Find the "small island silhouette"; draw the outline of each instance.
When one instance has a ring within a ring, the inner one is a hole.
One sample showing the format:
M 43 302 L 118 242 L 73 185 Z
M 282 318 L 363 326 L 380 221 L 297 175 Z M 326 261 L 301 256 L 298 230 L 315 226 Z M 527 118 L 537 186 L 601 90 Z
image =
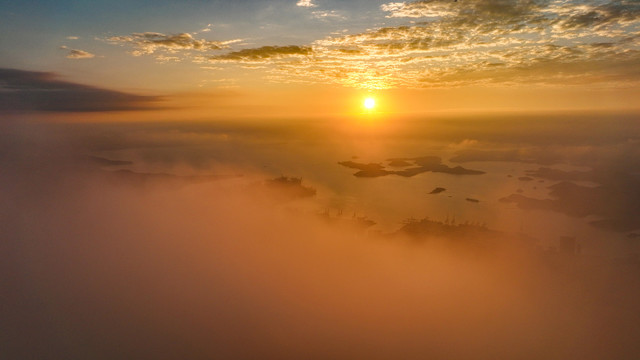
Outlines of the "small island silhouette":
M 387 170 L 385 166 L 379 163 L 360 163 L 352 161 L 342 161 L 337 163 L 341 165 L 350 168 L 360 170 L 353 175 L 359 177 L 379 177 L 389 175 L 396 175 L 406 177 L 411 177 L 426 172 L 435 172 L 456 175 L 480 175 L 486 173 L 483 171 L 463 168 L 462 166 L 450 167 L 442 163 L 442 158 L 434 156 L 424 156 L 413 158 L 397 158 L 387 159 L 388 166 L 393 167 L 407 167 L 402 170 Z
M 558 212 L 571 216 L 581 218 L 594 215 L 600 219 L 588 221 L 592 226 L 619 232 L 626 232 L 640 229 L 640 191 L 637 180 L 630 175 L 625 176 L 618 174 L 619 178 L 612 177 L 604 180 L 604 184 L 595 187 L 579 185 L 569 181 L 563 181 L 547 187 L 550 198 L 539 199 L 517 194 L 512 194 L 499 199 L 500 203 L 515 203 L 519 208 L 527 210 L 544 210 Z M 571 173 L 567 177 L 575 175 Z
M 302 185 L 302 179 L 294 177 L 281 176 L 276 178 L 267 180 L 265 181 L 265 185 L 268 189 L 276 191 L 285 195 L 290 198 L 303 198 L 312 197 L 316 195 L 316 190 L 310 187 Z

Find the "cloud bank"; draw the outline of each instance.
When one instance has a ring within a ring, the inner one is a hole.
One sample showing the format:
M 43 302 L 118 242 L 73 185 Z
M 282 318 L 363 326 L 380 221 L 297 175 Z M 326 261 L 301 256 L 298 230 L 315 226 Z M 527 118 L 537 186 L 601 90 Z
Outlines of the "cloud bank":
M 12 69 L 0 69 L 0 111 L 35 111 L 68 112 L 114 111 L 129 110 L 139 110 L 155 108 L 160 98 L 156 96 L 143 96 L 78 84 L 57 79 L 55 73 L 27 71 Z
M 640 6 L 636 1 L 614 0 L 592 2 L 560 0 L 489 0 L 467 1 L 430 0 L 409 2 L 392 2 L 381 5 L 379 10 L 387 20 L 393 20 L 394 25 L 385 25 L 358 33 L 343 35 L 332 35 L 306 45 L 264 46 L 229 51 L 220 55 L 191 57 L 195 61 L 241 63 L 258 61 L 270 64 L 265 78 L 278 82 L 301 81 L 315 83 L 330 82 L 352 87 L 369 88 L 408 88 L 447 87 L 473 84 L 530 85 L 581 85 L 598 83 L 621 87 L 636 86 L 640 73 Z M 137 48 L 133 55 L 152 54 L 161 48 L 171 52 L 179 50 L 218 51 L 227 49 L 231 43 L 196 40 L 186 33 L 170 36 L 154 33 L 144 33 L 110 38 L 111 42 L 131 44 Z M 298 6 L 312 7 L 314 3 L 300 0 Z M 316 16 L 334 16 L 330 11 Z M 406 24 L 394 24 L 405 19 Z

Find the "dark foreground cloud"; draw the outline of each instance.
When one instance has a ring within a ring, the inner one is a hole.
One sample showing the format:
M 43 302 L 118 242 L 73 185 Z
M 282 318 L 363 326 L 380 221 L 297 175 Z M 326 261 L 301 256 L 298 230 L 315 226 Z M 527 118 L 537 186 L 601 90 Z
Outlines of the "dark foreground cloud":
M 13 69 L 0 68 L 0 111 L 34 111 L 67 112 L 115 111 L 128 110 L 142 110 L 157 107 L 157 103 L 162 98 L 155 96 L 143 96 L 105 89 L 59 80 L 55 73 L 29 71 Z

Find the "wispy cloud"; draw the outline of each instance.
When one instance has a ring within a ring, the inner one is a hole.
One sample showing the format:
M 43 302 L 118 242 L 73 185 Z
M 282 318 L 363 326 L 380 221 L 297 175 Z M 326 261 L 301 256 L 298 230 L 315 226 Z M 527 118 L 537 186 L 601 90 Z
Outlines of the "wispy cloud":
M 318 6 L 311 1 L 313 0 L 299 0 L 296 4 L 297 6 L 302 7 L 315 7 Z
M 330 19 L 346 20 L 346 16 L 335 10 L 319 10 L 317 11 L 313 11 L 312 14 L 314 18 L 327 20 Z
M 388 2 L 379 8 L 393 26 L 383 26 L 352 34 L 337 33 L 305 45 L 265 46 L 231 51 L 230 45 L 237 41 L 219 42 L 195 39 L 187 34 L 169 35 L 150 33 L 108 38 L 110 42 L 131 44 L 135 47 L 134 55 L 152 54 L 160 50 L 171 53 L 184 50 L 209 51 L 228 51 L 220 54 L 184 54 L 197 62 L 252 63 L 260 63 L 267 66 L 265 78 L 270 81 L 334 83 L 362 88 L 419 87 L 447 87 L 473 83 L 490 84 L 578 84 L 601 83 L 625 86 L 638 81 L 640 65 L 640 2 L 629 0 L 600 0 L 593 2 L 578 0 L 427 0 L 408 2 Z M 313 11 L 313 16 L 321 18 L 340 17 L 336 11 Z M 297 6 L 312 7 L 313 2 L 302 0 Z M 406 24 L 396 24 L 406 18 Z
M 465 1 L 431 0 L 427 1 L 386 3 L 380 7 L 389 17 L 425 20 L 398 26 L 381 27 L 356 34 L 332 36 L 315 42 L 313 63 L 305 64 L 298 75 L 309 77 L 318 77 L 318 81 L 333 81 L 350 86 L 369 87 L 415 87 L 448 86 L 472 83 L 554 83 L 627 82 L 637 78 L 640 61 L 640 3 L 632 1 L 602 1 L 591 5 L 580 1 L 519 0 L 515 1 L 487 0 Z
M 136 56 L 148 54 L 152 54 L 159 51 L 163 51 L 171 53 L 188 50 L 197 51 L 201 51 L 218 50 L 227 48 L 229 44 L 238 40 L 228 41 L 212 41 L 201 39 L 195 39 L 190 33 L 181 33 L 173 35 L 166 35 L 161 33 L 151 32 L 135 33 L 130 35 L 122 36 L 113 36 L 106 39 L 109 42 L 116 44 L 125 44 L 133 46 L 136 50 L 131 53 Z
M 94 58 L 95 54 L 90 53 L 86 51 L 77 49 L 73 49 L 66 46 L 61 46 L 61 49 L 68 50 L 68 52 L 66 56 L 66 58 L 73 59 L 87 59 Z
M 410 3 L 400 2 L 394 2 L 381 5 L 381 10 L 389 13 L 388 17 L 407 17 L 412 18 L 446 16 L 452 15 L 455 13 L 450 8 L 449 3 L 452 1 L 444 2 L 433 2 L 427 7 L 428 2 L 422 1 L 424 2 L 414 2 Z
M 626 0 L 612 0 L 614 1 L 602 2 L 584 3 L 580 2 L 574 3 L 562 3 L 550 8 L 550 12 L 556 11 L 558 16 L 555 20 L 556 30 L 568 30 L 590 28 L 601 29 L 612 26 L 623 26 L 637 22 L 640 17 L 640 4 L 638 1 Z

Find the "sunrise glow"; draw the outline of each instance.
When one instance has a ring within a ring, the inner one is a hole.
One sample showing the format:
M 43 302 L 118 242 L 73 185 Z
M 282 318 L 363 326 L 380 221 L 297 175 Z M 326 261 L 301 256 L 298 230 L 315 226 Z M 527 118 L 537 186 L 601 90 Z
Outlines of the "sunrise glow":
M 374 98 L 369 97 L 365 99 L 363 104 L 366 109 L 371 110 L 376 106 L 376 103 Z

